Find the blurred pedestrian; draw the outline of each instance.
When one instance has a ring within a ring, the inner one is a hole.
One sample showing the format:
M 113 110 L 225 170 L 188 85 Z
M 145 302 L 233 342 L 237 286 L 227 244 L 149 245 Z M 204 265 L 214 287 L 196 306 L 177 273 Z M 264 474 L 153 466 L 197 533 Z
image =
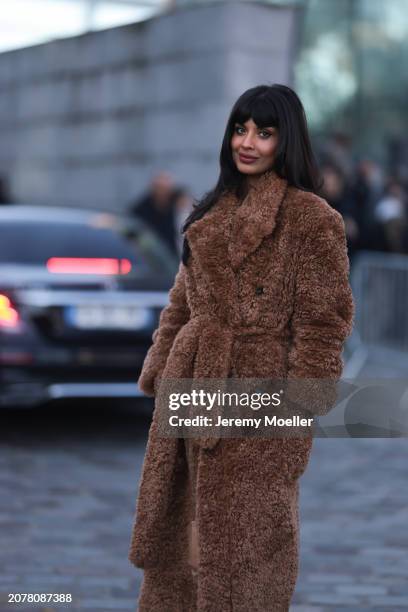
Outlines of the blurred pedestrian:
M 345 225 L 349 257 L 351 262 L 357 247 L 360 231 L 358 223 L 358 216 L 355 209 L 355 204 L 350 192 L 350 187 L 347 183 L 347 179 L 340 169 L 334 163 L 326 163 L 321 168 L 321 172 L 323 180 L 323 185 L 320 194 L 330 205 L 342 215 Z
M 377 163 L 364 157 L 357 165 L 354 178 L 350 187 L 350 196 L 356 220 L 360 231 L 358 241 L 356 247 L 360 250 L 381 250 L 381 237 L 378 232 L 378 226 L 374 211 L 379 199 L 383 193 L 384 183 L 382 170 Z
M 141 219 L 162 239 L 165 244 L 174 254 L 178 255 L 175 201 L 174 195 L 176 191 L 174 179 L 170 173 L 162 171 L 154 176 L 147 192 L 140 197 L 130 208 L 130 214 Z
M 376 205 L 375 212 L 375 217 L 381 228 L 383 237 L 384 249 L 391 252 L 401 253 L 405 253 L 405 236 L 407 229 L 407 196 L 401 184 L 396 179 L 390 179 L 387 184 L 383 196 Z

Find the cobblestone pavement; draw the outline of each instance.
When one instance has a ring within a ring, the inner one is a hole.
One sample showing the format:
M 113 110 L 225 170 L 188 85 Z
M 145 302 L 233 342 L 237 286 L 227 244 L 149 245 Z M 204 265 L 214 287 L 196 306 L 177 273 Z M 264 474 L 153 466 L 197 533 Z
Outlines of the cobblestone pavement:
M 407 439 L 315 439 L 309 467 L 301 479 L 301 552 L 299 577 L 291 612 L 348 610 L 354 612 L 366 609 L 380 611 L 408 610 L 408 530 Z
M 136 602 L 142 575 L 127 560 L 130 533 L 149 420 L 132 412 L 116 407 L 109 411 L 100 406 L 54 406 L 46 411 L 14 413 L 3 419 L 0 435 L 0 525 L 1 533 L 0 564 L 0 612 L 13 610 L 50 612 L 63 609 L 88 612 L 136 611 Z M 291 612 L 322 612 L 374 610 L 378 612 L 408 610 L 408 528 L 407 444 L 405 439 L 320 439 L 315 440 L 310 465 L 301 480 L 301 553 L 299 577 Z M 7 596 L 9 592 L 72 593 L 73 604 L 7 604 Z
M 0 612 L 13 610 L 50 612 L 63 609 L 98 612 L 127 610 L 134 612 L 142 574 L 130 564 L 127 557 L 138 482 L 143 458 L 148 420 L 119 409 L 107 410 L 100 406 L 56 407 L 37 413 L 17 413 L 7 418 L 1 429 L 0 476 L 1 489 L 0 510 L 1 545 L 0 552 Z M 7 604 L 7 593 L 72 593 L 73 604 Z

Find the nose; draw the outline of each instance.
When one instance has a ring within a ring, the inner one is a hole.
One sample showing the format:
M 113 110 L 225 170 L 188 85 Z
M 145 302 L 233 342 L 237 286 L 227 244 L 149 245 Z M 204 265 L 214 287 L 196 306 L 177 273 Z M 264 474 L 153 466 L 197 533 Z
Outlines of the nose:
M 253 136 L 252 134 L 248 132 L 244 138 L 242 142 L 242 146 L 245 148 L 253 148 Z

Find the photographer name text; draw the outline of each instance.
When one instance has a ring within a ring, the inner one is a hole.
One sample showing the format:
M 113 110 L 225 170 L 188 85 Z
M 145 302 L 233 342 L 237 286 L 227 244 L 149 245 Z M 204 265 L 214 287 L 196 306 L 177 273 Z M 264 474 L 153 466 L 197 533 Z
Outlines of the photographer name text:
M 288 427 L 310 426 L 313 422 L 314 418 L 306 418 L 296 415 L 289 418 L 280 418 L 276 416 L 269 417 L 265 415 L 263 418 L 256 418 L 252 417 L 244 418 L 234 418 L 218 417 L 214 424 L 212 417 L 202 416 L 198 416 L 191 418 L 180 417 L 176 415 L 169 417 L 169 424 L 174 427 L 236 427 L 253 427 L 257 429 L 263 424 L 264 426 L 283 427 L 290 426 Z

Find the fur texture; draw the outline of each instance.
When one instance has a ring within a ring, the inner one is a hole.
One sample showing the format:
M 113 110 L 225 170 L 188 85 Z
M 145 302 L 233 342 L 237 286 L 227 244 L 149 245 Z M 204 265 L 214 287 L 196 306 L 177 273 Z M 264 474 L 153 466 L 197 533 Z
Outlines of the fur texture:
M 224 195 L 204 217 L 187 229 L 191 253 L 187 268 L 181 262 L 167 305 L 162 313 L 138 383 L 146 395 L 154 396 L 160 378 L 223 378 L 229 375 L 240 378 L 328 378 L 336 381 L 342 373 L 342 347 L 353 326 L 354 302 L 348 278 L 349 268 L 344 223 L 340 215 L 318 196 L 288 186 L 287 182 L 267 171 L 240 205 L 233 194 Z M 198 446 L 196 509 L 192 507 L 184 440 L 159 438 L 153 413 L 142 475 L 129 555 L 130 562 L 145 570 L 138 608 L 140 612 L 288 612 L 298 573 L 299 518 L 298 511 L 299 478 L 307 467 L 313 439 L 213 439 L 194 441 Z M 196 585 L 187 564 L 187 528 L 194 510 L 199 530 L 200 566 Z

